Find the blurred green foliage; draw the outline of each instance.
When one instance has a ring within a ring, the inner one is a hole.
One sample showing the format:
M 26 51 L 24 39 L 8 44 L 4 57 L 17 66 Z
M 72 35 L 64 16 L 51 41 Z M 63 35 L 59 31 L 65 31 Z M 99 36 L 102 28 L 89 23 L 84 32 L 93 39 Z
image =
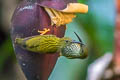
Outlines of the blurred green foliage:
M 0 47 L 0 72 L 3 71 L 3 70 L 5 66 L 4 66 L 6 62 L 10 57 L 11 59 L 11 60 L 15 61 L 15 57 L 14 53 L 13 48 L 10 37 L 8 39 L 4 41 L 4 42 Z

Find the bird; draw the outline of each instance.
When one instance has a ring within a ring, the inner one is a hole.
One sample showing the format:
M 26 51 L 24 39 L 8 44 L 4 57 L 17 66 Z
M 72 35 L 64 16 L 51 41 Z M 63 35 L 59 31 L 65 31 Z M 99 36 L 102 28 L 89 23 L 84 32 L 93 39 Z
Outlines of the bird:
M 83 43 L 79 36 L 78 36 L 76 32 L 74 32 L 77 37 L 79 41 L 72 40 L 72 39 L 68 37 L 64 37 L 60 38 L 55 36 L 56 35 L 38 35 L 22 38 L 16 38 L 15 40 L 15 44 L 16 44 L 22 48 L 26 50 L 41 54 L 53 54 L 58 52 L 61 55 L 59 56 L 64 56 L 70 59 L 78 59 L 76 58 L 82 59 L 86 58 L 88 55 L 88 50 L 86 45 L 84 44 Z

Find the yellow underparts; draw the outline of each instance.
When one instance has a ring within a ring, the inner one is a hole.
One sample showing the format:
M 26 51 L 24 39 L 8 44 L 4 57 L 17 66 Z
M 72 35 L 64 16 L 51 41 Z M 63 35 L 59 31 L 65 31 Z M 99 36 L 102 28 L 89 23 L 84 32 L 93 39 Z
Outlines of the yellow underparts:
M 51 19 L 51 25 L 56 25 L 56 27 L 67 24 L 73 21 L 71 20 L 76 17 L 76 14 L 74 13 L 87 13 L 88 9 L 88 6 L 83 4 L 77 3 L 69 3 L 65 9 L 61 10 L 59 10 L 59 11 L 54 9 L 45 7 L 46 12 L 47 12 Z

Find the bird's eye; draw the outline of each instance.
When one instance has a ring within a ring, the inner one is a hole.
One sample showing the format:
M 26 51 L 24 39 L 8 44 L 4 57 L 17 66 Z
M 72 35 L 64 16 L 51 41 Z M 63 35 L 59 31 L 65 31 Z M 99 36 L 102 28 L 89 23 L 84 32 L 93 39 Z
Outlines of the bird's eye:
M 64 42 L 68 43 L 70 41 L 67 40 Z

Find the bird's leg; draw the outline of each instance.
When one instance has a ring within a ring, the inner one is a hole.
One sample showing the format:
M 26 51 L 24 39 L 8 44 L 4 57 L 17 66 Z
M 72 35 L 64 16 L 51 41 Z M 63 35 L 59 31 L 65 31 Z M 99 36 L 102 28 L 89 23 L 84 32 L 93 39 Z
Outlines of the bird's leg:
M 38 30 L 38 32 L 41 34 L 39 35 L 43 35 L 50 31 L 50 29 L 48 28 L 43 28 L 43 31 Z

